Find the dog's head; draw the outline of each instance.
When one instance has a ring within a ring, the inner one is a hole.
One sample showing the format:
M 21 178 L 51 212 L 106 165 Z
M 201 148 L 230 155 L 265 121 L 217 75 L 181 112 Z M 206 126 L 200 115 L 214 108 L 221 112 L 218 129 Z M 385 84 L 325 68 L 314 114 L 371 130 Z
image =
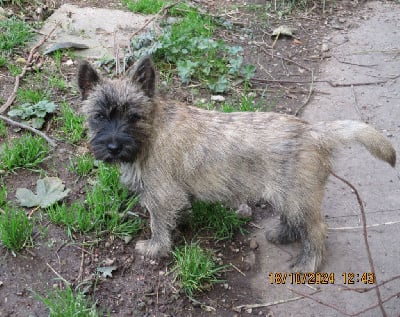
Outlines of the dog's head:
M 127 70 L 126 78 L 114 80 L 102 79 L 90 64 L 86 61 L 80 62 L 78 73 L 78 84 L 83 102 L 83 110 L 87 116 L 89 129 L 90 141 L 96 159 L 108 162 L 134 162 L 151 133 L 151 125 L 154 107 L 155 81 L 155 71 L 153 63 L 148 56 L 138 61 L 131 70 Z

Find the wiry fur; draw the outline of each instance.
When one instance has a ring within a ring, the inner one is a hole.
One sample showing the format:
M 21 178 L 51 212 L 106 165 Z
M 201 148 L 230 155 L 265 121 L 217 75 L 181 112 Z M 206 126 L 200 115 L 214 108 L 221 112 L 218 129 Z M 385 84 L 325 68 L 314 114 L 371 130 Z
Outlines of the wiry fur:
M 256 112 L 224 113 L 206 110 L 157 99 L 154 95 L 155 72 L 151 60 L 144 57 L 127 78 L 113 81 L 98 79 L 86 63 L 81 66 L 78 79 L 84 100 L 84 109 L 88 117 L 89 127 L 94 154 L 98 159 L 120 163 L 121 181 L 140 194 L 141 203 L 150 213 L 152 236 L 150 240 L 139 241 L 135 247 L 138 252 L 151 256 L 166 255 L 171 249 L 170 231 L 174 228 L 179 211 L 189 208 L 193 199 L 211 202 L 222 202 L 230 206 L 236 207 L 245 202 L 269 201 L 281 215 L 281 224 L 266 233 L 270 241 L 284 243 L 301 240 L 303 249 L 293 266 L 294 271 L 316 271 L 320 265 L 325 251 L 326 228 L 320 210 L 326 183 L 331 170 L 331 159 L 333 151 L 342 144 L 357 142 L 365 146 L 372 154 L 394 166 L 397 155 L 390 143 L 372 127 L 358 121 L 339 121 L 311 124 L 292 116 L 270 113 Z

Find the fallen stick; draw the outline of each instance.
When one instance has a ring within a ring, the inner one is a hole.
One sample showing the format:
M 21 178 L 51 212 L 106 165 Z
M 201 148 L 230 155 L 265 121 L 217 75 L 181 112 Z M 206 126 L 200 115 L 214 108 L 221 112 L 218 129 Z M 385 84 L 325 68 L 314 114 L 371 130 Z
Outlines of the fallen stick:
M 297 296 L 299 297 L 294 297 L 292 298 L 279 300 L 265 303 L 257 304 L 248 304 L 236 306 L 233 309 L 234 311 L 239 312 L 243 309 L 250 309 L 266 307 L 272 306 L 299 300 L 304 298 L 304 296 Z
M 55 141 L 49 137 L 44 133 L 30 126 L 13 120 L 7 117 L 0 114 L 0 119 L 4 121 L 10 125 L 21 128 L 27 130 L 28 130 L 44 138 L 52 147 L 56 147 L 57 145 Z

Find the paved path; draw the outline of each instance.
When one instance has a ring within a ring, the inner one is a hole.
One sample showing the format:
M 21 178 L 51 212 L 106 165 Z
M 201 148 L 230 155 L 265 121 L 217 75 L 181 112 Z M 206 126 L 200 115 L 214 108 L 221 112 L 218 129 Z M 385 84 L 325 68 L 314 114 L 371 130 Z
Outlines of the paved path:
M 351 87 L 332 87 L 326 83 L 317 83 L 313 101 L 306 108 L 302 117 L 311 122 L 341 119 L 355 119 L 369 123 L 388 136 L 400 156 L 400 5 L 393 2 L 388 3 L 370 2 L 366 14 L 370 18 L 360 21 L 359 27 L 347 32 L 340 32 L 330 35 L 331 57 L 323 64 L 317 77 L 321 80 L 329 80 L 336 83 L 365 83 L 387 81 L 383 83 L 371 85 L 355 85 Z M 330 229 L 327 244 L 328 252 L 323 272 L 335 272 L 335 285 L 313 285 L 321 291 L 312 296 L 349 314 L 353 314 L 377 303 L 375 290 L 362 293 L 343 290 L 343 273 L 353 272 L 358 275 L 370 271 L 362 229 L 334 230 L 334 228 L 353 227 L 362 227 L 359 206 L 355 196 L 345 184 L 331 177 L 323 206 L 326 221 Z M 347 179 L 357 188 L 364 202 L 368 225 L 400 221 L 400 164 L 394 169 L 387 164 L 375 159 L 363 147 L 355 146 L 339 152 L 334 165 L 337 174 Z M 300 250 L 298 245 L 285 246 L 279 248 L 262 240 L 262 233 L 258 233 L 258 239 L 262 244 L 258 252 L 266 252 L 259 259 L 263 267 L 253 281 L 254 287 L 259 293 L 261 303 L 298 296 L 287 288 L 292 288 L 302 293 L 311 294 L 314 290 L 308 287 L 299 285 L 272 285 L 268 283 L 268 273 L 273 272 L 284 272 L 288 266 L 285 260 L 289 260 Z M 368 237 L 379 283 L 400 275 L 400 223 L 368 228 Z M 271 307 L 274 316 L 344 316 L 344 314 L 308 298 Z M 400 278 L 380 287 L 383 300 L 400 292 Z M 398 296 L 383 304 L 389 316 L 400 316 L 400 298 Z M 382 316 L 380 309 L 375 308 L 359 316 Z M 353 287 L 366 287 L 366 285 L 356 282 Z

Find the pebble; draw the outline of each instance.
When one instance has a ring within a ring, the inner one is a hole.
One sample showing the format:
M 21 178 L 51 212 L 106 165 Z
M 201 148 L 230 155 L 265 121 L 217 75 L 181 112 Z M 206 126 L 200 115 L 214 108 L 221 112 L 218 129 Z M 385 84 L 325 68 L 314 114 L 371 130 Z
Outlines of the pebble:
M 225 97 L 221 95 L 214 95 L 210 97 L 211 101 L 222 102 L 226 101 L 225 100 Z

